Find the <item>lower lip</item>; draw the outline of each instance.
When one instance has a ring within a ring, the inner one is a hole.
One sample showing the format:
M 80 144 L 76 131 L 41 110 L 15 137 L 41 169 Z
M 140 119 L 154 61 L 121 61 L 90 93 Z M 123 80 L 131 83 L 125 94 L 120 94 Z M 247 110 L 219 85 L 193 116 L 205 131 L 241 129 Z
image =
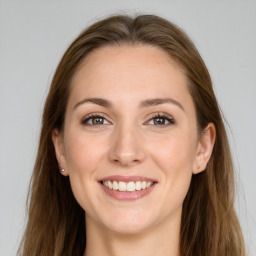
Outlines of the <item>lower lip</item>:
M 149 194 L 154 188 L 156 184 L 156 183 L 153 184 L 149 187 L 143 190 L 141 190 L 130 192 L 124 191 L 124 192 L 116 190 L 110 189 L 102 184 L 101 182 L 100 184 L 101 186 L 104 191 L 110 196 L 118 200 L 136 200 L 145 196 Z

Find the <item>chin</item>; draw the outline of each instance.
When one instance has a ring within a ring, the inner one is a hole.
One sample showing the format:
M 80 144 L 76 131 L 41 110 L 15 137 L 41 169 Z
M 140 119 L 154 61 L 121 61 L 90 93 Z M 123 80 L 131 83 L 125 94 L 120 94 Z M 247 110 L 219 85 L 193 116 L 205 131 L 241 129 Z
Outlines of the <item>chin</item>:
M 121 234 L 137 234 L 141 233 L 146 230 L 152 226 L 154 221 L 149 218 L 146 214 L 130 212 L 130 213 L 121 214 L 117 216 L 115 214 L 113 217 L 113 215 L 106 219 L 105 217 L 102 223 L 108 230 Z
M 142 233 L 147 230 L 148 227 L 149 226 L 142 223 L 123 223 L 115 222 L 117 223 L 112 223 L 107 226 L 109 230 L 116 233 L 125 235 L 138 234 Z

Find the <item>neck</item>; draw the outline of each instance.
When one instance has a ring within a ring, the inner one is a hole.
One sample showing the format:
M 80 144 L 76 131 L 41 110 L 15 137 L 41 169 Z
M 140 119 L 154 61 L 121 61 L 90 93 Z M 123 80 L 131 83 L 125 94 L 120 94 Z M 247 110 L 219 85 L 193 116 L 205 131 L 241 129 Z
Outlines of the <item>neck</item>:
M 127 256 L 133 255 L 148 256 L 179 256 L 180 218 L 169 222 L 168 221 L 153 227 L 149 230 L 134 234 L 122 234 L 111 231 L 104 228 L 97 223 L 93 220 L 86 216 L 86 248 L 84 256 L 93 256 L 97 255 L 106 256 L 120 256 L 118 255 Z

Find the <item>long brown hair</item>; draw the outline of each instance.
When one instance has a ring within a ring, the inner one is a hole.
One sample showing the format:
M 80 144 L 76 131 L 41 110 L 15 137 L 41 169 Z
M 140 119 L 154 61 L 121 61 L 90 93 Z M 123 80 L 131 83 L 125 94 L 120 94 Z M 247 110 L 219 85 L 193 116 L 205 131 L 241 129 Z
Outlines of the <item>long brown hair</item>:
M 205 172 L 193 176 L 189 190 L 183 204 L 180 243 L 180 252 L 182 256 L 194 255 L 199 256 L 245 256 L 245 248 L 241 229 L 234 208 L 234 174 L 230 150 L 221 114 L 214 93 L 210 76 L 206 67 L 200 55 L 194 45 L 182 30 L 165 19 L 152 15 L 141 15 L 134 17 L 123 15 L 116 15 L 95 23 L 81 33 L 68 48 L 57 67 L 46 102 L 43 115 L 41 134 L 37 157 L 32 178 L 28 200 L 29 207 L 27 225 L 19 251 L 19 255 L 28 256 L 82 256 L 86 246 L 85 227 L 85 218 L 83 209 L 79 206 L 74 197 L 71 190 L 69 179 L 60 175 L 51 136 L 52 132 L 55 128 L 62 130 L 63 126 L 71 81 L 79 65 L 86 56 L 95 49 L 108 45 L 137 44 L 148 44 L 158 47 L 163 50 L 180 65 L 188 79 L 188 87 L 196 108 L 198 128 L 201 132 L 211 121 L 216 127 L 216 139 L 212 155 Z

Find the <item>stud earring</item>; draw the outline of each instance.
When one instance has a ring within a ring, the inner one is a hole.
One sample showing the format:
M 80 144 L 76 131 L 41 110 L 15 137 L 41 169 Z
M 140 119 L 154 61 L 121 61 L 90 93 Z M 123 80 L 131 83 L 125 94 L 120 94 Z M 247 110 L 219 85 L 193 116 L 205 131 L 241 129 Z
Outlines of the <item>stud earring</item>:
M 65 170 L 63 168 L 59 170 L 62 172 L 62 174 Z

